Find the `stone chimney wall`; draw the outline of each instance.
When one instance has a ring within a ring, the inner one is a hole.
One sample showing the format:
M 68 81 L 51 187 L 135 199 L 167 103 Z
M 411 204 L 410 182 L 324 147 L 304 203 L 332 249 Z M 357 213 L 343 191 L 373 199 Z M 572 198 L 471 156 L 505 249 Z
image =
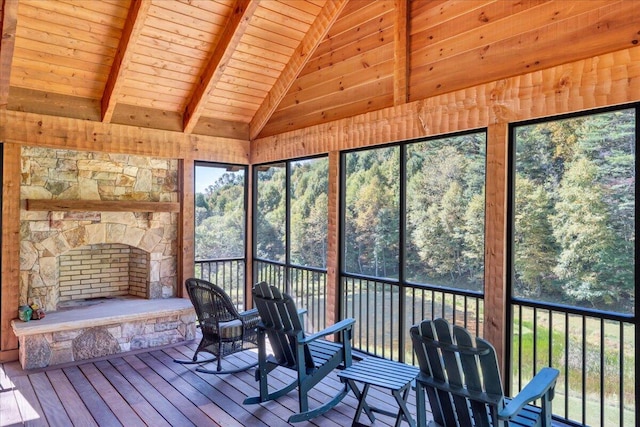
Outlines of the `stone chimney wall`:
M 20 281 L 20 305 L 38 300 L 47 311 L 55 311 L 60 300 L 60 257 L 72 250 L 94 245 L 113 244 L 131 247 L 137 255 L 129 260 L 133 286 L 128 293 L 135 295 L 145 294 L 147 298 L 165 298 L 175 296 L 177 292 L 177 242 L 178 214 L 166 212 L 84 212 L 28 211 L 22 205 L 21 214 Z M 24 146 L 22 152 L 21 199 L 139 201 L 178 202 L 178 160 L 127 155 L 52 149 Z M 147 276 L 141 280 L 141 258 L 148 258 Z M 141 289 L 141 282 L 145 282 L 145 290 Z

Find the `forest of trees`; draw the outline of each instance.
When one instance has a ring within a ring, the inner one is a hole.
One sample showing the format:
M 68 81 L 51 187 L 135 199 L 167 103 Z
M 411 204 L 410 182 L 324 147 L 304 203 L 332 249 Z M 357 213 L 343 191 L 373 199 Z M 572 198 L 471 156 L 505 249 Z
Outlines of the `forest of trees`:
M 514 296 L 632 313 L 635 295 L 635 109 L 620 111 L 514 127 L 513 252 Z M 485 133 L 480 132 L 344 153 L 344 239 L 343 268 L 350 273 L 393 279 L 403 278 L 409 282 L 482 291 L 484 279 Z M 289 264 L 326 268 L 328 161 L 326 157 L 256 167 L 256 256 L 263 259 L 285 262 L 289 243 Z M 196 196 L 196 259 L 243 257 L 244 245 L 244 172 L 223 173 L 218 180 Z M 287 185 L 290 193 L 289 225 L 286 220 Z
M 345 264 L 347 272 L 397 279 L 404 263 L 405 280 L 417 283 L 469 289 L 481 291 L 483 286 L 484 236 L 485 133 L 473 133 L 459 136 L 427 140 L 403 145 L 346 153 L 345 236 Z M 404 254 L 404 260 L 400 260 L 402 243 L 400 233 L 402 221 L 406 231 Z M 400 205 L 402 193 L 406 194 L 406 215 L 402 214 Z M 406 182 L 401 177 L 401 161 L 405 164 Z
M 259 167 L 257 173 L 257 204 L 255 212 L 256 230 L 256 254 L 258 258 L 282 262 L 286 262 L 286 198 L 287 170 L 289 170 L 290 212 L 289 228 L 290 240 L 289 264 L 320 268 L 326 268 L 327 243 L 328 193 L 328 157 L 303 160 L 268 166 Z
M 515 272 L 514 295 L 523 297 L 621 312 L 633 312 L 635 293 L 635 109 L 618 111 L 516 127 L 515 136 L 514 268 Z

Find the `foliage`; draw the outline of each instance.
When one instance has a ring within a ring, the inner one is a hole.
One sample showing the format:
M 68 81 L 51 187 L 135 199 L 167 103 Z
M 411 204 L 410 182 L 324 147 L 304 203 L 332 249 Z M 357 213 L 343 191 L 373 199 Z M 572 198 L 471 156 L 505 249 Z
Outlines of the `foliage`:
M 524 126 L 516 128 L 516 160 L 514 237 L 515 295 L 577 305 L 585 305 L 606 310 L 626 312 L 633 311 L 634 289 L 635 193 L 635 110 L 623 110 L 614 112 Z
M 402 191 L 406 194 L 405 243 L 405 272 L 408 279 L 413 282 L 481 290 L 483 282 L 484 246 L 484 203 L 485 139 L 483 133 L 409 143 L 403 149 L 399 146 L 353 152 L 346 155 L 345 236 L 345 267 L 347 271 L 379 277 L 398 278 L 400 270 L 400 231 L 401 227 L 400 196 Z M 405 161 L 406 183 L 402 183 L 400 163 Z
M 195 199 L 195 259 L 209 259 L 239 257 L 244 256 L 245 234 L 244 173 L 223 173 L 217 181 L 206 188 L 204 193 L 197 193 Z

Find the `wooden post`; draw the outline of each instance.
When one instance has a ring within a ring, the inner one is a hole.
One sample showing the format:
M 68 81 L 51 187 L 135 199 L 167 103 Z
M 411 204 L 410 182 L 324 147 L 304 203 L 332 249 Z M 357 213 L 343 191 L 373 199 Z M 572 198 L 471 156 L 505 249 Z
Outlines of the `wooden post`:
M 179 193 L 181 196 L 181 207 L 180 211 L 178 235 L 178 244 L 177 253 L 179 254 L 178 265 L 178 289 L 177 296 L 187 297 L 185 286 L 185 280 L 194 276 L 195 242 L 194 230 L 195 224 L 195 216 L 194 171 L 195 163 L 193 159 L 184 159 L 179 162 Z
M 11 328 L 11 320 L 17 318 L 18 308 L 20 302 L 20 257 L 20 195 L 21 149 L 19 144 L 4 143 L 3 163 L 2 210 L 2 236 L 1 281 L 0 330 L 2 330 L 0 344 L 0 362 L 18 359 L 18 341 Z
M 245 178 L 247 183 L 247 201 L 245 235 L 245 257 L 246 261 L 245 268 L 245 309 L 249 309 L 253 307 L 252 294 L 252 288 L 254 283 L 253 262 L 253 178 L 253 169 L 250 165 L 247 169 L 247 173 Z
M 484 310 L 484 338 L 493 344 L 496 349 L 502 378 L 508 378 L 505 371 L 506 331 L 506 303 L 507 299 L 506 290 L 506 235 L 507 159 L 508 126 L 505 122 L 488 126 L 487 136 L 487 157 L 485 225 L 485 287 Z
M 329 183 L 328 194 L 327 255 L 327 285 L 326 308 L 326 324 L 330 325 L 336 322 L 340 318 L 339 289 L 339 268 L 340 248 L 339 235 L 340 213 L 340 151 L 331 151 L 329 154 L 328 179 Z

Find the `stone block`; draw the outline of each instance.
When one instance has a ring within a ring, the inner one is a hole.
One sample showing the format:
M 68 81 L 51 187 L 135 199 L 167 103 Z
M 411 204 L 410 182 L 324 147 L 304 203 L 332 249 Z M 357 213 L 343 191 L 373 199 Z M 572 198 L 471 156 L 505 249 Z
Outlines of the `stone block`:
M 73 355 L 75 361 L 110 355 L 120 352 L 120 346 L 118 342 L 105 328 L 98 327 L 84 330 L 80 335 L 73 340 Z
M 35 335 L 21 338 L 19 351 L 21 364 L 23 369 L 33 369 L 47 367 L 50 363 L 52 353 L 49 343 L 43 335 Z

